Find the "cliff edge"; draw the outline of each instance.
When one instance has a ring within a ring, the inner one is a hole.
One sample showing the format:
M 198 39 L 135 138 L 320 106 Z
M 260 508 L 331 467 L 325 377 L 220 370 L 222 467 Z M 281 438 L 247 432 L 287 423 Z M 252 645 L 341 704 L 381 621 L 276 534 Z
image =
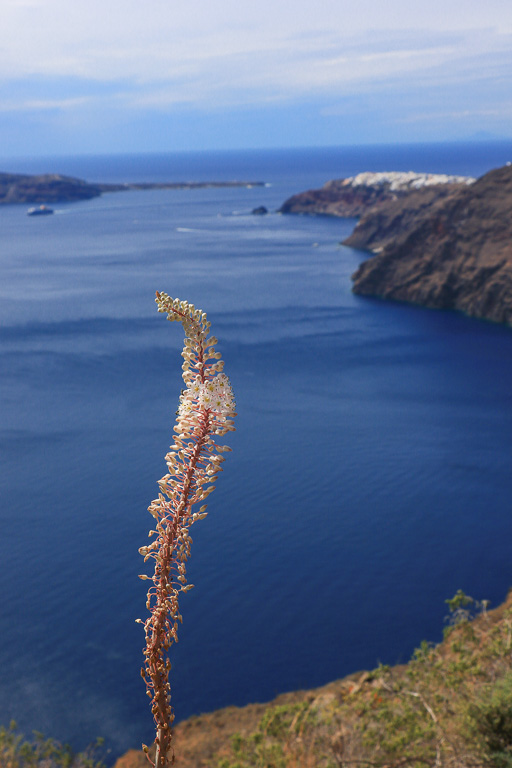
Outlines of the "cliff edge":
M 288 213 L 314 215 L 324 215 L 349 218 L 357 218 L 367 213 L 367 211 L 385 203 L 397 201 L 419 190 L 426 190 L 427 197 L 432 200 L 447 194 L 455 189 L 472 184 L 476 180 L 470 177 L 437 174 L 410 172 L 364 172 L 348 178 L 328 181 L 321 189 L 310 190 L 295 195 L 286 200 L 278 211 L 282 213 Z
M 334 766 L 371 766 L 378 768 L 425 766 L 449 766 L 453 768 L 508 766 L 512 758 L 512 658 L 510 653 L 512 610 L 512 595 L 494 611 L 486 611 L 486 601 L 477 602 L 460 591 L 448 602 L 450 617 L 443 642 L 436 646 L 423 641 L 407 665 L 391 667 L 381 665 L 371 672 L 360 672 L 317 689 L 284 694 L 268 704 L 253 704 L 243 708 L 232 707 L 188 719 L 175 727 L 175 765 L 179 768 L 330 768 Z M 147 768 L 149 763 L 141 751 L 131 750 L 116 761 L 115 768 Z
M 345 244 L 354 247 L 378 251 L 376 255 L 361 264 L 353 276 L 353 289 L 355 293 L 414 303 L 429 307 L 459 310 L 471 316 L 512 325 L 512 165 L 490 171 L 474 183 L 450 190 L 446 195 L 428 200 L 428 190 L 419 191 L 402 200 L 385 202 L 377 209 L 370 209 L 362 218 Z
M 357 249 L 373 251 L 374 256 L 361 264 L 353 276 L 353 293 L 419 304 L 427 307 L 459 310 L 471 316 L 512 325 L 512 166 L 506 166 L 490 172 L 477 180 L 467 177 L 393 172 L 387 173 L 363 173 L 347 179 L 330 181 L 320 189 L 303 192 L 288 199 L 281 208 L 280 212 L 360 218 L 353 232 L 343 243 Z

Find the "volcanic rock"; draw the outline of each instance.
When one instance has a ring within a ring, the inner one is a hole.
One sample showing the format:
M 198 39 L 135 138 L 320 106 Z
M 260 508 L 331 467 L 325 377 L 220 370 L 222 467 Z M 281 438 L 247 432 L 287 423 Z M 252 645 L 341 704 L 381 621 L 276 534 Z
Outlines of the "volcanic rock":
M 293 196 L 284 202 L 280 209 L 280 213 L 296 213 L 314 215 L 325 215 L 350 218 L 362 216 L 371 208 L 389 201 L 394 201 L 406 196 L 417 190 L 429 190 L 432 199 L 451 190 L 474 182 L 474 178 L 439 174 L 416 173 L 412 172 L 403 172 L 361 173 L 353 177 L 329 181 L 320 189 L 306 191 Z
M 430 307 L 458 309 L 472 316 L 512 325 L 512 166 L 507 166 L 489 172 L 472 184 L 449 190 L 439 196 L 427 189 L 420 190 L 401 200 L 388 201 L 366 213 L 345 243 L 354 247 L 378 251 L 377 255 L 362 263 L 353 276 L 355 293 L 415 303 Z

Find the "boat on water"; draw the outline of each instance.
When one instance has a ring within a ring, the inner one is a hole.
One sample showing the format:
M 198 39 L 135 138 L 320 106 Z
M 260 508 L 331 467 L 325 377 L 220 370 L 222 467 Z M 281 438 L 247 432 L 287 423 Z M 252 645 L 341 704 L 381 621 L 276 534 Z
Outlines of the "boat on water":
M 41 205 L 37 207 L 28 208 L 27 215 L 31 216 L 44 215 L 49 215 L 54 213 L 53 209 L 50 208 L 45 205 Z

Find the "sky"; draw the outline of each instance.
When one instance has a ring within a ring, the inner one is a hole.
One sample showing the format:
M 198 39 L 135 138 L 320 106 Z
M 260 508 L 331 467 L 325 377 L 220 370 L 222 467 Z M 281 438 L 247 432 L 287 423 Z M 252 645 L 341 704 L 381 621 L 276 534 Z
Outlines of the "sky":
M 512 0 L 229 0 L 0 0 L 0 156 L 259 148 L 466 140 L 489 137 L 512 138 Z

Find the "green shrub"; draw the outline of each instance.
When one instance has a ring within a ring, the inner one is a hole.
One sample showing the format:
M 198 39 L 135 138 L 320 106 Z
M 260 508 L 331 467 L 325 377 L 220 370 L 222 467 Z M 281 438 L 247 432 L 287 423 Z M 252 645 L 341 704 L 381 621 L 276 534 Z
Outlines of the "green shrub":
M 18 732 L 16 723 L 12 721 L 8 729 L 0 725 L 0 768 L 104 768 L 103 764 L 98 758 L 98 749 L 102 744 L 102 740 L 98 740 L 96 744 L 83 752 L 75 754 L 69 745 L 63 745 L 52 739 L 46 739 L 42 734 L 34 732 L 33 741 L 28 741 Z
M 497 768 L 512 768 L 512 672 L 508 672 L 502 679 L 488 687 L 482 692 L 477 700 L 470 708 L 470 720 L 488 755 L 490 763 Z

